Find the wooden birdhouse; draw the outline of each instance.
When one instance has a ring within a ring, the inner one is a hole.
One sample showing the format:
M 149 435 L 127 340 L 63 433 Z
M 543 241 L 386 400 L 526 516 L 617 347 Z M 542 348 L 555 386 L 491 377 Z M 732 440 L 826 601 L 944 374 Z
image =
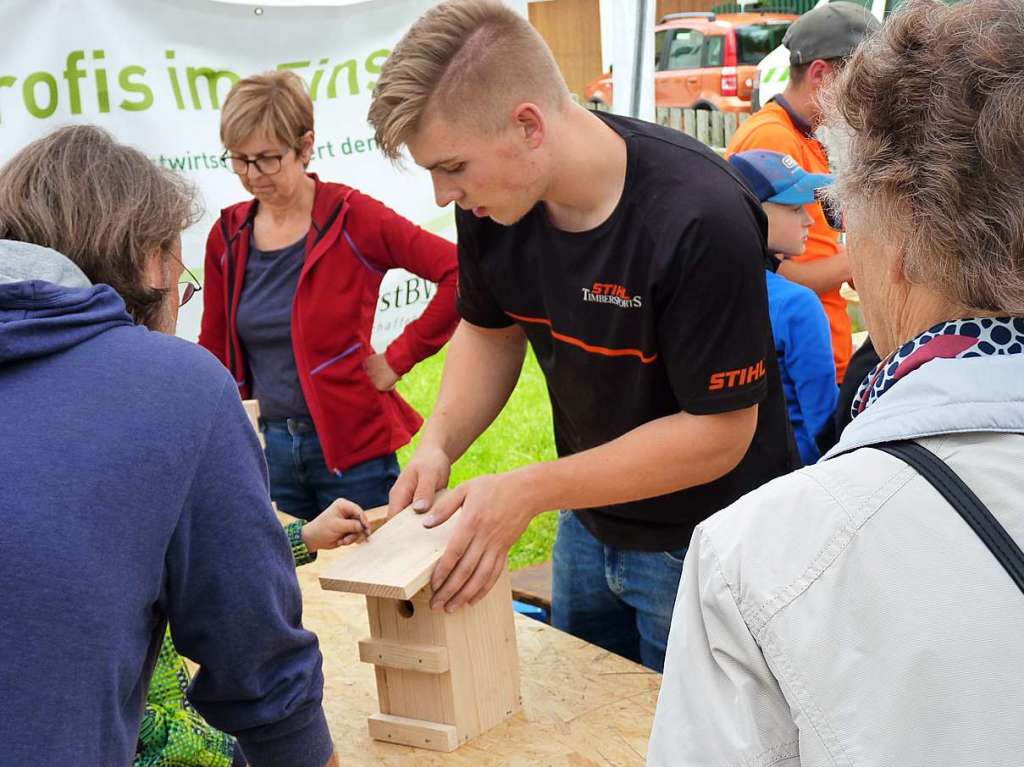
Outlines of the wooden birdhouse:
M 451 614 L 431 609 L 429 580 L 455 526 L 458 514 L 437 528 L 423 528 L 423 517 L 407 508 L 384 525 L 364 544 L 354 547 L 319 580 L 323 589 L 366 594 L 370 636 L 359 643 L 360 660 L 375 665 L 380 711 L 369 718 L 369 733 L 376 740 L 449 752 L 511 716 L 521 708 L 518 658 L 508 568 L 486 597 Z

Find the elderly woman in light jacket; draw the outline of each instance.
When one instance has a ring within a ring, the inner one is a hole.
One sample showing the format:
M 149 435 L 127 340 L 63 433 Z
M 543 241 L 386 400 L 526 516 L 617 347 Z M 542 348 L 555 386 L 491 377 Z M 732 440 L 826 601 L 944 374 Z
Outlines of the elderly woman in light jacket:
M 773 482 L 704 522 L 694 533 L 679 588 L 648 765 L 870 765 L 1021 765 L 1024 752 L 1024 594 L 973 530 L 926 480 L 904 461 L 869 446 L 909 438 L 932 451 L 962 478 L 1017 544 L 1024 545 L 1024 7 L 1018 0 L 969 0 L 949 7 L 934 0 L 911 0 L 854 56 L 833 89 L 833 126 L 848 139 L 835 193 L 845 206 L 852 268 L 869 328 L 883 362 L 864 381 L 839 444 L 817 464 Z

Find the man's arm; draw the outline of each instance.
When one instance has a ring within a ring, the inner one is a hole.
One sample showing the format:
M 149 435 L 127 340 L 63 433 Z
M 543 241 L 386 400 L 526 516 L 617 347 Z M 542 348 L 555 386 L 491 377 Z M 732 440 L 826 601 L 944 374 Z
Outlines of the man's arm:
M 229 374 L 222 370 L 222 395 L 209 415 L 206 435 L 196 435 L 195 469 L 167 548 L 162 601 L 177 650 L 201 665 L 187 693 L 194 706 L 211 725 L 236 737 L 252 767 L 321 767 L 334 751 L 322 706 L 322 660 L 316 637 L 302 627 L 302 599 L 287 538 L 270 505 L 263 455 Z M 225 546 L 225 541 L 245 541 L 245 545 Z
M 424 521 L 427 526 L 439 525 L 461 507 L 458 526 L 432 575 L 433 607 L 453 611 L 464 604 L 476 602 L 488 592 L 503 571 L 509 549 L 535 515 L 548 510 L 618 504 L 664 494 L 713 481 L 731 471 L 743 458 L 756 431 L 757 405 L 739 410 L 700 416 L 683 412 L 651 421 L 603 445 L 554 461 L 531 465 L 504 474 L 480 477 L 463 483 L 438 502 Z
M 390 514 L 394 515 L 411 504 L 418 510 L 426 510 L 433 503 L 434 493 L 448 484 L 451 466 L 498 415 L 513 391 L 520 374 L 526 350 L 526 337 L 517 325 L 495 329 L 481 327 L 461 321 L 448 347 L 439 395 L 416 452 L 392 488 L 389 499 Z
M 797 283 L 809 288 L 819 295 L 839 288 L 843 283 L 851 279 L 850 267 L 845 246 L 839 244 L 837 254 L 828 258 L 809 261 L 804 261 L 793 259 L 786 259 L 779 266 L 777 273 L 793 282 Z

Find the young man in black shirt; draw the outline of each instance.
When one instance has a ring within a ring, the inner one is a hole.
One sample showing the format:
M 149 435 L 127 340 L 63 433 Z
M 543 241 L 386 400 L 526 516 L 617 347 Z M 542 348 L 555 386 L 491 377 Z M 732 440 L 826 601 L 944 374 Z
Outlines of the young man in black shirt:
M 401 40 L 380 75 L 370 113 L 382 151 L 395 158 L 403 147 L 432 174 L 438 205 L 457 204 L 462 322 L 449 346 L 442 387 L 418 449 L 390 494 L 393 514 L 412 503 L 430 525 L 440 524 L 461 506 L 458 526 L 432 577 L 433 606 L 451 610 L 485 595 L 500 573 L 509 549 L 536 514 L 563 508 L 555 547 L 552 624 L 660 670 L 685 548 L 697 522 L 795 465 L 769 326 L 763 270 L 766 225 L 759 203 L 714 153 L 681 133 L 621 117 L 594 114 L 573 103 L 546 45 L 526 21 L 496 0 L 453 0 L 428 11 Z M 447 485 L 452 464 L 501 411 L 517 380 L 529 341 L 545 374 L 553 407 L 558 460 L 467 481 L 435 503 L 434 493 Z

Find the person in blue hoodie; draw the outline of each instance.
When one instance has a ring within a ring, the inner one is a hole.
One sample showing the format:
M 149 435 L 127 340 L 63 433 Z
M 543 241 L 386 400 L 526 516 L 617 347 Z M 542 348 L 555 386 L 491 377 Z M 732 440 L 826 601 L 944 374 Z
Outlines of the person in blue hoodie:
M 815 463 L 820 455 L 815 437 L 829 424 L 835 410 L 838 393 L 828 319 L 816 294 L 807 288 L 784 278 L 769 267 L 766 271 L 769 312 L 789 416 L 802 461 L 806 466 Z M 761 202 L 768 219 L 768 248 L 778 259 L 799 255 L 804 252 L 809 231 L 814 221 L 806 207 L 817 204 L 817 191 L 830 185 L 833 179 L 831 175 L 807 173 L 791 156 L 766 150 L 752 150 L 732 155 L 728 160 L 744 177 Z
M 235 736 L 252 766 L 320 767 L 337 764 L 322 707 L 322 661 L 316 637 L 301 627 L 301 597 L 289 544 L 270 505 L 265 464 L 231 377 L 211 354 L 172 335 L 179 305 L 180 233 L 195 217 L 194 195 L 185 182 L 93 126 L 63 128 L 25 148 L 0 171 L 0 631 L 0 761 L 10 765 L 127 767 L 133 761 L 149 678 L 169 620 L 175 646 L 202 666 L 191 685 L 189 699 L 209 723 Z

